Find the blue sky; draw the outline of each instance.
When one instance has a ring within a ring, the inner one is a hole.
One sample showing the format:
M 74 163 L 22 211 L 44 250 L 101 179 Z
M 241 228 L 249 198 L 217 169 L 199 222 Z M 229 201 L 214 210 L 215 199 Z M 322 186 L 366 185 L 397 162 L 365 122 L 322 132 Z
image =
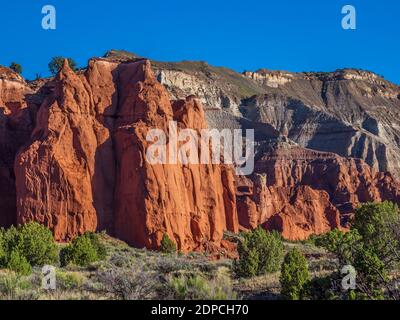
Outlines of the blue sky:
M 90 57 L 103 55 L 109 48 L 124 49 L 159 61 L 202 60 L 214 65 L 228 67 L 238 71 L 253 70 L 260 68 L 279 69 L 293 71 L 329 71 L 345 67 L 353 67 L 371 70 L 400 85 L 400 18 L 400 0 L 350 0 L 346 1 L 336 0 L 284 0 L 270 1 L 266 0 L 192 1 L 168 0 L 161 1 L 111 0 L 104 1 L 70 0 L 14 0 L 0 3 L 1 40 L 0 49 L 0 64 L 9 65 L 13 60 L 24 66 L 24 77 L 33 79 L 37 72 L 44 76 L 48 75 L 47 65 L 52 56 L 60 55 L 74 58 L 80 66 L 85 66 Z M 41 28 L 41 7 L 47 4 L 53 4 L 57 10 L 57 30 L 47 32 Z M 342 30 L 341 25 L 341 8 L 348 3 L 356 7 L 357 13 L 357 30 Z

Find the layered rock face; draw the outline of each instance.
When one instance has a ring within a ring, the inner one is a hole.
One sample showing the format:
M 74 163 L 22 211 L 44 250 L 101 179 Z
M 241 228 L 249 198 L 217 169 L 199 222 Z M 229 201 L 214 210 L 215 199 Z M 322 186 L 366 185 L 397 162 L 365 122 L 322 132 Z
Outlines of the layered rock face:
M 188 89 L 185 82 L 186 77 L 197 77 L 199 83 L 206 77 L 213 86 L 213 92 L 230 88 L 230 94 L 241 100 L 230 108 L 216 99 L 205 99 L 208 123 L 213 127 L 238 128 L 254 128 L 256 133 L 257 171 L 251 178 L 238 178 L 238 209 L 241 226 L 245 229 L 255 228 L 259 224 L 280 230 L 288 239 L 303 239 L 314 233 L 321 233 L 336 227 L 346 227 L 350 216 L 359 202 L 389 200 L 398 202 L 398 181 L 400 174 L 400 134 L 399 130 L 400 108 L 400 88 L 369 71 L 346 69 L 328 73 L 296 73 L 281 71 L 271 71 L 264 69 L 254 72 L 223 74 L 210 66 L 192 73 L 193 66 L 169 64 L 160 78 L 177 97 Z M 279 158 L 272 155 L 277 141 L 292 141 Z M 304 165 L 314 169 L 319 160 L 324 170 L 304 169 Z M 308 172 L 307 179 L 292 172 Z M 224 86 L 213 79 L 224 78 Z M 325 152 L 312 152 L 304 148 L 317 150 Z M 303 155 L 298 158 L 300 154 L 307 154 L 306 161 Z M 243 92 L 247 92 L 247 97 L 243 97 Z
M 279 230 L 285 238 L 293 240 L 302 240 L 307 238 L 312 234 L 320 234 L 335 228 L 347 227 L 349 220 L 358 204 L 368 202 L 377 202 L 389 200 L 400 204 L 400 184 L 394 180 L 391 174 L 387 173 L 376 172 L 361 159 L 347 159 L 331 153 L 320 152 L 302 148 L 292 143 L 285 143 L 281 142 L 267 147 L 257 161 L 254 177 L 249 178 L 241 178 L 238 182 L 239 221 L 243 227 L 251 229 L 261 224 L 267 228 Z
M 163 84 L 175 99 L 181 99 L 189 95 L 195 95 L 202 103 L 206 110 L 206 115 L 209 126 L 215 128 L 222 127 L 221 121 L 225 125 L 229 122 L 241 120 L 242 116 L 239 108 L 243 99 L 249 96 L 256 95 L 264 93 L 264 90 L 260 84 L 247 78 L 246 77 L 226 68 L 211 66 L 205 62 L 184 61 L 177 63 L 164 63 L 156 62 L 152 64 L 159 82 Z M 222 115 L 215 119 L 217 114 Z
M 178 99 L 191 93 L 199 96 L 205 105 L 207 119 L 210 126 L 220 128 L 222 123 L 226 127 L 248 126 L 248 120 L 259 129 L 259 122 L 270 126 L 301 146 L 321 151 L 336 153 L 341 156 L 359 158 L 364 160 L 377 171 L 388 171 L 400 179 L 400 88 L 371 72 L 353 69 L 345 69 L 332 72 L 323 72 L 295 73 L 283 71 L 271 71 L 266 69 L 240 74 L 228 69 L 212 67 L 205 63 L 191 62 L 155 64 L 155 68 L 159 78 Z
M 385 80 L 373 73 L 359 70 L 346 69 L 331 73 L 289 73 L 261 70 L 255 73 L 246 73 L 246 75 L 265 87 L 266 94 L 244 100 L 241 109 L 244 116 L 252 120 L 270 124 L 281 133 L 304 147 L 322 151 L 333 152 L 345 157 L 351 157 L 363 159 L 377 171 L 388 171 L 398 178 L 400 177 L 400 91 L 399 87 Z
M 23 223 L 33 220 L 41 222 L 52 229 L 57 240 L 66 241 L 86 231 L 94 231 L 97 227 L 109 229 L 112 218 L 114 163 L 110 131 L 105 124 L 104 117 L 109 108 L 113 109 L 113 96 L 115 89 L 113 84 L 112 71 L 117 65 L 91 64 L 86 75 L 77 75 L 66 64 L 54 80 L 52 92 L 47 96 L 38 113 L 36 126 L 32 133 L 31 140 L 20 150 L 15 162 L 15 171 L 16 177 L 18 222 Z
M 149 164 L 145 158 L 149 143 L 145 138 L 150 129 L 160 129 L 167 133 L 169 121 L 176 121 L 179 128 L 190 128 L 199 131 L 206 127 L 202 106 L 193 98 L 171 104 L 167 91 L 156 80 L 147 60 L 121 64 L 104 60 L 92 60 L 85 74 L 76 74 L 66 64 L 54 80 L 54 89 L 46 98 L 40 109 L 30 142 L 20 150 L 15 162 L 17 192 L 18 222 L 23 223 L 32 220 L 38 221 L 52 228 L 57 240 L 66 241 L 84 232 L 104 229 L 131 244 L 139 247 L 158 248 L 163 235 L 167 233 L 183 251 L 204 249 L 208 246 L 219 247 L 224 230 L 238 231 L 233 172 L 230 168 L 212 165 Z
M 179 248 L 185 251 L 192 250 L 205 249 L 209 246 L 219 246 L 223 235 L 223 231 L 228 229 L 234 232 L 238 231 L 233 173 L 231 169 L 215 165 L 150 164 L 145 160 L 147 146 L 146 135 L 150 129 L 162 129 L 166 134 L 170 121 L 176 121 L 179 129 L 189 128 L 198 132 L 206 126 L 202 106 L 192 98 L 175 102 L 171 105 L 167 91 L 157 82 L 152 73 L 149 62 L 137 66 L 144 71 L 138 72 L 130 66 L 121 66 L 119 81 L 119 85 L 126 90 L 121 94 L 115 138 L 115 146 L 118 167 L 116 191 L 115 231 L 119 237 L 131 243 L 152 248 L 158 248 L 164 232 L 177 242 Z M 136 83 L 131 80 L 135 74 L 143 75 L 143 79 Z M 167 133 L 168 150 L 171 143 L 171 132 Z
M 33 91 L 19 75 L 7 68 L 0 67 L 0 196 L 0 226 L 9 226 L 16 223 L 16 196 L 15 179 L 13 167 L 15 156 L 19 148 L 28 140 L 34 125 L 34 121 L 36 112 L 39 102 Z
M 400 186 L 397 182 L 400 136 L 399 88 L 372 73 L 350 70 L 319 74 L 262 71 L 239 74 L 229 69 L 212 67 L 203 62 L 153 63 L 126 53 L 122 56 L 112 51 L 106 58 L 91 59 L 85 71 L 73 72 L 66 63 L 55 78 L 28 83 L 6 67 L 0 69 L 0 227 L 35 220 L 50 227 L 58 241 L 68 241 L 86 231 L 104 230 L 136 247 L 158 248 L 164 234 L 168 234 L 184 252 L 195 250 L 218 252 L 223 248 L 234 250 L 233 246 L 222 239 L 224 231 L 251 230 L 261 225 L 267 229 L 279 230 L 286 239 L 299 240 L 337 228 L 346 228 L 356 206 L 361 202 L 390 200 L 400 204 Z M 180 130 L 189 129 L 197 136 L 205 127 L 223 129 L 254 129 L 256 141 L 255 173 L 247 177 L 235 176 L 232 166 L 217 164 L 148 163 L 146 153 L 154 142 L 146 138 L 153 128 L 165 132 L 167 157 L 172 147 L 185 147 L 185 141 L 175 142 L 171 121 Z

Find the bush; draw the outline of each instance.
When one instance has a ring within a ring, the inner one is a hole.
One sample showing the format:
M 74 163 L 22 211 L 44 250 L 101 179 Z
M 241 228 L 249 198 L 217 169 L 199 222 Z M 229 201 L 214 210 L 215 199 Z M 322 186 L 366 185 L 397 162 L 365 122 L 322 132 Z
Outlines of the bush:
M 169 282 L 169 287 L 171 288 L 173 299 L 182 300 L 233 300 L 237 298 L 236 293 L 232 291 L 232 288 L 226 277 L 217 277 L 214 279 L 209 280 L 202 275 L 198 274 L 192 275 L 184 275 L 172 277 Z
M 57 286 L 64 290 L 69 290 L 78 289 L 84 283 L 85 279 L 83 275 L 76 272 L 67 272 L 57 271 L 56 276 L 57 282 Z
M 97 253 L 98 258 L 99 260 L 103 260 L 107 257 L 107 253 L 105 245 L 100 241 L 100 235 L 93 232 L 86 232 L 85 234 L 90 240 Z
M 382 299 L 385 293 L 389 298 L 397 298 L 397 294 L 392 291 L 393 282 L 389 275 L 391 271 L 397 269 L 400 263 L 399 255 L 400 245 L 400 217 L 398 205 L 388 202 L 380 203 L 366 203 L 357 208 L 350 232 L 333 231 L 317 239 L 316 244 L 320 245 L 336 255 L 339 261 L 339 267 L 346 265 L 351 265 L 357 270 L 357 288 L 347 298 L 357 298 Z
M 301 252 L 297 249 L 292 249 L 285 257 L 283 264 L 282 262 L 280 279 L 281 287 L 281 293 L 284 298 L 291 300 L 299 300 L 304 298 L 306 291 L 307 285 L 310 279 L 307 262 L 305 258 Z
M 60 71 L 63 66 L 64 62 L 65 59 L 67 59 L 69 64 L 70 68 L 75 71 L 77 66 L 75 61 L 71 58 L 64 58 L 65 57 L 55 56 L 57 57 L 53 57 L 49 64 L 48 63 L 49 71 L 54 75 L 55 75 Z
M 337 298 L 334 286 L 332 284 L 336 282 L 337 273 L 335 274 L 317 277 L 311 279 L 307 287 L 307 298 L 313 300 L 334 300 Z
M 60 253 L 60 258 L 61 266 L 65 266 L 71 263 L 81 266 L 85 267 L 96 261 L 102 260 L 106 257 L 106 253 L 105 248 L 100 242 L 98 235 L 93 233 L 85 233 L 85 234 L 76 238 L 67 246 L 62 249 Z
M 234 268 L 236 275 L 240 277 L 252 277 L 252 276 L 275 272 L 279 270 L 283 257 L 284 249 L 281 237 L 277 231 L 269 232 L 260 227 L 252 232 L 246 233 L 243 236 L 243 240 L 239 242 L 238 246 L 239 260 L 235 261 Z
M 0 241 L 2 249 L 0 249 L 0 263 L 4 266 L 8 264 L 12 252 L 17 251 L 21 257 L 24 257 L 31 266 L 41 266 L 47 264 L 57 263 L 58 259 L 58 249 L 52 235 L 51 231 L 44 226 L 32 221 L 22 226 L 15 227 L 13 226 L 6 230 L 1 232 Z
M 97 281 L 102 284 L 105 291 L 112 294 L 116 299 L 127 300 L 138 300 L 157 299 L 157 290 L 160 285 L 160 279 L 158 273 L 152 272 L 146 269 L 144 265 L 137 261 L 133 261 L 129 269 L 115 268 L 110 269 L 97 273 Z
M 9 67 L 10 69 L 19 74 L 22 74 L 22 66 L 19 64 L 14 62 L 13 61 Z
M 53 264 L 58 262 L 58 249 L 52 234 L 50 230 L 44 226 L 38 223 L 32 222 L 19 227 L 19 231 L 21 242 L 21 247 L 20 251 L 32 266 L 42 266 L 46 264 Z
M 360 249 L 361 243 L 361 237 L 357 230 L 350 230 L 349 232 L 345 232 L 335 229 L 323 235 L 319 236 L 315 239 L 315 244 L 318 246 L 323 247 L 330 252 L 335 254 L 339 261 L 340 265 L 352 264 L 353 261 L 356 254 Z
M 29 263 L 26 258 L 17 251 L 12 251 L 8 260 L 7 265 L 7 269 L 11 270 L 15 272 L 20 275 L 29 275 L 32 271 L 31 265 Z
M 378 204 L 370 203 L 363 204 L 363 205 L 356 209 L 354 220 L 352 224 L 352 228 L 356 229 L 362 238 L 363 245 L 372 253 L 377 255 L 389 269 L 399 262 L 398 252 L 400 252 L 400 217 L 398 205 L 387 201 Z
M 175 243 L 171 240 L 167 234 L 164 234 L 164 235 L 161 242 L 161 246 L 160 248 L 161 252 L 166 253 L 173 253 L 177 251 L 177 249 Z
M 399 293 L 392 290 L 393 284 L 389 277 L 390 272 L 399 268 L 400 262 L 399 254 L 400 250 L 400 215 L 398 206 L 390 202 L 386 201 L 381 203 L 367 203 L 362 205 L 356 209 L 355 217 L 351 226 L 359 233 L 361 240 L 354 258 L 352 264 L 357 271 L 357 282 L 359 291 L 355 292 L 358 297 L 361 293 L 368 296 L 372 299 L 383 299 L 386 291 L 387 297 L 398 299 Z
M 37 300 L 39 297 L 39 290 L 35 290 L 29 277 L 22 276 L 14 272 L 9 272 L 5 273 L 0 273 L 0 301 L 5 300 Z

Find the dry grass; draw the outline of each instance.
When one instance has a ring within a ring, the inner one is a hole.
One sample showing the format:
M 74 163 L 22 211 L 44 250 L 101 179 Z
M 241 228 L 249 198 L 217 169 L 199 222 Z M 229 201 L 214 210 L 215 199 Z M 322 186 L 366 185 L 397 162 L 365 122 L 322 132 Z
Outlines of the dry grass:
M 268 274 L 248 279 L 236 279 L 234 283 L 234 288 L 243 299 L 270 299 L 268 300 L 280 299 L 280 281 L 279 283 L 280 272 L 272 274 Z M 311 243 L 301 242 L 284 242 L 285 253 L 294 248 L 299 249 L 305 256 L 308 262 L 311 277 L 314 278 L 323 276 L 329 274 L 334 270 L 336 265 L 334 257 L 328 253 L 325 249 L 316 246 Z
M 205 254 L 193 253 L 187 255 L 177 254 L 165 254 L 144 249 L 135 249 L 120 241 L 105 235 L 101 235 L 101 240 L 107 248 L 107 258 L 103 261 L 94 263 L 86 268 L 70 265 L 64 268 L 57 268 L 57 289 L 53 291 L 41 289 L 41 281 L 42 277 L 40 268 L 34 268 L 33 273 L 27 277 L 20 277 L 6 270 L 0 270 L 0 300 L 8 299 L 69 300 L 140 299 L 174 299 L 187 293 L 194 299 L 202 297 L 212 299 L 236 298 L 243 299 L 280 299 L 279 272 L 248 279 L 235 279 L 231 271 L 232 261 L 228 260 L 211 261 Z M 332 257 L 323 250 L 307 243 L 285 243 L 286 252 L 295 246 L 304 253 L 309 263 L 310 271 L 313 277 L 328 274 L 334 265 Z

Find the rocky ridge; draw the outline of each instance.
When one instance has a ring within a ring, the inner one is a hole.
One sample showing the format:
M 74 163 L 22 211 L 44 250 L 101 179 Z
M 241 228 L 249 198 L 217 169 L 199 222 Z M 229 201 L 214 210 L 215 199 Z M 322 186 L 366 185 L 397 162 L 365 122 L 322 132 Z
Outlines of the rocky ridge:
M 203 62 L 203 68 L 194 68 L 197 62 L 175 63 L 154 65 L 160 80 L 177 99 L 189 94 L 197 94 L 205 106 L 208 123 L 212 127 L 220 127 L 222 119 L 225 127 L 239 123 L 266 124 L 284 136 L 304 147 L 327 152 L 332 152 L 344 157 L 361 158 L 378 171 L 389 171 L 399 179 L 400 172 L 400 88 L 372 72 L 353 69 L 344 69 L 333 72 L 311 72 L 295 73 L 283 71 L 271 71 L 264 69 L 252 72 L 237 73 L 231 70 L 222 73 L 220 68 L 212 67 Z
M 181 251 L 203 250 L 207 247 L 220 247 L 224 229 L 237 232 L 238 228 L 236 209 L 233 170 L 227 167 L 212 165 L 151 165 L 144 159 L 147 144 L 146 135 L 149 129 L 157 128 L 166 131 L 169 121 L 176 120 L 180 126 L 201 129 L 206 126 L 201 104 L 192 98 L 171 103 L 167 91 L 156 81 L 148 59 L 121 64 L 103 59 L 92 59 L 85 73 L 75 74 L 66 63 L 51 85 L 53 89 L 44 101 L 37 115 L 36 125 L 27 143 L 20 149 L 15 161 L 15 168 L 17 196 L 17 219 L 20 224 L 33 220 L 41 222 L 53 230 L 56 240 L 67 241 L 86 231 L 106 230 L 111 234 L 137 247 L 158 248 L 164 234 L 169 234 Z
M 162 237 L 166 232 L 182 251 L 203 251 L 218 252 L 223 248 L 232 251 L 232 246 L 222 238 L 224 231 L 248 230 L 261 225 L 268 229 L 278 229 L 287 239 L 298 240 L 336 228 L 346 228 L 355 207 L 360 202 L 389 200 L 400 203 L 400 186 L 396 179 L 397 153 L 398 87 L 369 72 L 346 70 L 323 74 L 262 71 L 240 74 L 225 68 L 215 68 L 201 62 L 164 63 L 154 62 L 126 53 L 111 51 L 103 58 L 91 59 L 85 72 L 74 73 L 66 63 L 56 78 L 28 83 L 9 69 L 2 67 L 0 78 L 0 105 L 2 112 L 0 139 L 0 194 L 0 226 L 36 220 L 51 228 L 57 240 L 66 241 L 88 230 L 103 230 L 137 247 L 158 248 Z M 246 177 L 235 177 L 231 167 L 220 165 L 150 165 L 143 159 L 148 143 L 145 138 L 151 128 L 166 129 L 169 120 L 177 121 L 179 128 L 189 128 L 199 131 L 204 128 L 255 128 L 257 142 L 256 169 L 253 175 Z M 377 103 L 392 116 L 382 115 L 377 111 Z

